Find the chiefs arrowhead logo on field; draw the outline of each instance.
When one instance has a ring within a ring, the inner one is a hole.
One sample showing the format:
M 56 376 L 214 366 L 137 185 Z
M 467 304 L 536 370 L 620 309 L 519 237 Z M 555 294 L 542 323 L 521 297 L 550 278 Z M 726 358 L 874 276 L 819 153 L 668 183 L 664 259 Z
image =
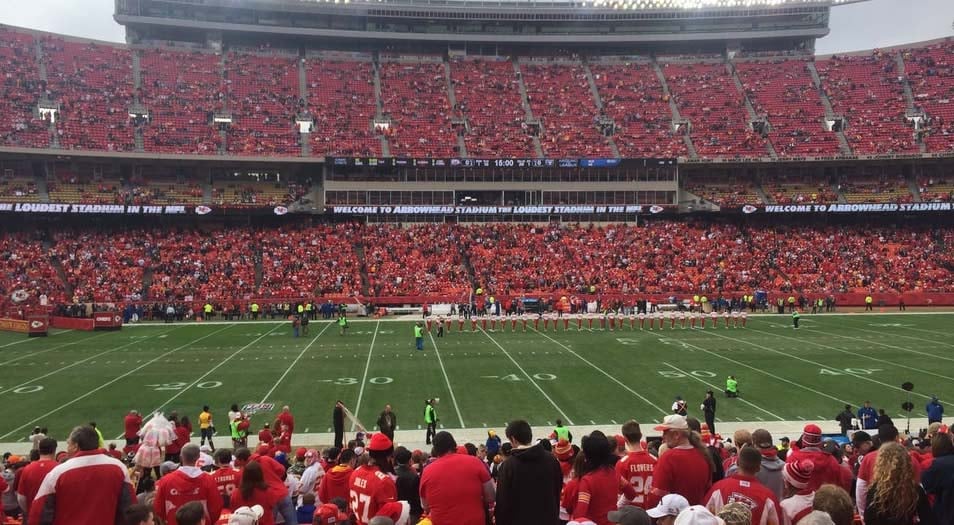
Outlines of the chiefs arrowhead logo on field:
M 653 205 L 650 209 L 650 213 L 655 214 L 657 214 L 664 211 L 666 209 L 661 206 L 657 205 Z
M 195 209 L 195 213 L 199 215 L 204 215 L 208 214 L 212 212 L 211 208 L 207 206 L 201 205 L 202 206 L 197 206 Z
M 287 214 L 289 211 L 287 207 L 282 206 L 278 206 L 274 208 L 274 213 L 279 216 Z
M 758 208 L 752 205 L 745 205 L 742 209 L 743 213 L 750 214 L 755 212 L 759 209 Z

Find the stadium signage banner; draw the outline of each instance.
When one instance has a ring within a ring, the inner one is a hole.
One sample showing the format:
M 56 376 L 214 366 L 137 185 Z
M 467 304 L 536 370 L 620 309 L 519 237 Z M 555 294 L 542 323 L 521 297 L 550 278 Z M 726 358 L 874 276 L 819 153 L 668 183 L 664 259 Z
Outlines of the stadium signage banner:
M 662 206 L 624 205 L 611 206 L 567 205 L 541 206 L 449 206 L 421 205 L 419 206 L 330 206 L 327 211 L 333 214 L 362 215 L 539 215 L 562 214 L 635 214 L 648 213 L 657 214 L 666 210 Z
M 189 207 L 181 205 L 133 205 L 111 204 L 23 203 L 0 203 L 0 212 L 27 213 L 72 214 L 107 214 L 130 215 L 182 215 L 190 213 Z M 202 214 L 197 208 L 196 213 Z
M 944 202 L 936 202 L 934 203 L 880 203 L 858 204 L 815 204 L 793 205 L 769 205 L 762 207 L 747 205 L 740 210 L 744 213 L 749 214 L 760 212 L 776 214 L 787 213 L 830 213 L 834 214 L 847 213 L 909 213 L 932 212 L 947 212 L 954 211 L 954 203 Z
M 332 166 L 381 167 L 439 167 L 462 168 L 610 168 L 624 165 L 663 166 L 676 164 L 676 159 L 667 158 L 624 159 L 614 158 L 560 159 L 535 159 L 521 158 L 499 159 L 421 158 L 380 158 L 326 157 L 326 163 Z
M 29 334 L 31 336 L 46 335 L 49 327 L 49 322 L 47 316 L 35 315 L 30 315 L 27 320 L 10 319 L 6 318 L 0 318 L 0 331 L 6 331 Z

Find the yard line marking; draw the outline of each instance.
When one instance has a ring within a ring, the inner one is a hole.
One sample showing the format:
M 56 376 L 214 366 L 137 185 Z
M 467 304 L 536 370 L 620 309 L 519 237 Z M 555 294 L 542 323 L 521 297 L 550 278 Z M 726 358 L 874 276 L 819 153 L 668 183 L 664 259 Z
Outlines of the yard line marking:
M 363 377 L 357 401 L 351 428 L 351 432 L 354 432 L 356 425 L 356 421 L 359 416 L 360 408 L 366 383 L 375 342 L 380 324 L 380 320 L 376 324 L 369 350 Z
M 41 376 L 34 378 L 5 390 L 0 391 L 0 395 L 2 395 L 46 378 L 100 356 L 111 353 L 126 347 L 147 341 L 151 338 L 157 336 L 149 336 L 142 339 L 137 339 L 125 344 L 91 356 L 47 373 Z M 162 333 L 168 333 L 177 329 L 177 327 Z M 111 362 L 107 360 L 107 365 Z
M 464 422 L 452 387 L 449 380 L 446 370 L 439 352 L 439 349 L 436 340 L 431 332 L 427 332 L 430 338 L 435 351 L 436 356 L 446 383 L 454 406 L 460 422 L 461 428 L 467 428 Z
M 525 370 L 517 362 L 506 349 L 497 342 L 491 335 L 481 328 L 478 329 L 491 340 L 510 360 L 530 382 L 550 403 L 563 417 L 563 418 L 568 424 L 573 425 L 572 421 L 566 414 Z
M 909 370 L 938 377 L 950 381 L 954 381 L 954 377 L 944 375 L 925 370 L 878 358 L 832 346 L 825 345 L 814 341 L 804 340 L 798 339 L 780 334 L 770 334 L 775 336 L 811 344 L 846 354 L 864 358 L 873 361 L 901 368 L 906 368 Z M 907 351 L 907 349 L 882 343 L 851 337 L 851 339 L 868 343 L 872 343 Z M 909 350 L 912 352 L 950 361 L 954 361 L 954 359 L 952 359 L 922 352 L 918 352 L 914 350 Z M 816 330 L 806 329 L 807 332 L 813 332 L 821 334 L 827 333 Z M 769 332 L 752 328 L 752 331 L 768 334 Z M 927 395 L 922 397 L 928 398 Z
M 240 353 L 247 349 L 277 329 L 283 326 L 283 323 L 279 323 L 274 327 L 231 354 L 194 381 L 179 391 L 162 404 L 149 413 L 156 413 L 168 405 L 180 396 L 191 389 L 200 382 Z
M 626 385 L 619 380 L 591 362 L 564 344 L 554 339 L 544 332 L 540 332 L 533 328 L 532 329 L 536 332 L 567 351 L 623 388 L 650 406 L 656 409 L 665 416 L 669 414 L 669 412 L 651 402 L 651 401 Z
M 838 398 L 804 385 L 758 368 L 737 360 L 730 358 L 684 341 L 682 341 L 684 344 L 711 355 L 750 369 L 760 373 L 792 385 L 798 387 L 843 404 L 852 404 L 849 402 Z
M 5 438 L 46 418 L 105 388 L 131 375 L 152 363 L 158 361 L 167 355 L 170 355 L 190 346 L 195 343 L 213 336 L 236 325 L 234 323 L 201 337 L 158 356 L 131 370 L 75 398 L 68 402 L 1 436 L 0 439 Z M 121 439 L 121 435 L 114 439 Z
M 323 333 L 333 324 L 329 321 L 325 326 L 302 350 L 286 370 L 264 396 L 260 403 L 264 403 L 290 372 L 302 357 L 312 346 Z
M 792 354 L 788 354 L 775 350 L 771 348 L 747 341 L 715 333 L 712 334 L 721 338 L 746 344 L 787 357 L 818 366 L 822 368 L 828 368 L 828 366 L 812 360 L 802 358 Z M 845 371 L 843 371 L 845 375 L 884 386 L 894 390 L 905 391 L 899 387 L 895 386 L 863 376 Z M 794 339 L 794 338 L 783 336 L 774 333 L 764 332 L 777 337 L 784 337 L 788 339 Z M 927 399 L 932 397 L 914 392 L 914 394 Z M 752 329 L 752 330 L 762 332 L 762 331 Z M 802 340 L 795 339 L 797 342 Z
M 954 358 L 951 358 L 936 354 L 922 352 L 884 343 L 875 340 L 863 339 L 831 333 L 836 337 L 843 338 L 875 344 L 881 346 L 930 357 L 948 361 L 954 362 Z M 904 337 L 926 342 L 951 346 L 946 343 L 910 336 L 906 336 L 901 334 L 891 333 L 892 336 Z M 883 335 L 882 333 L 871 330 L 855 327 L 849 327 L 848 329 Z M 807 331 L 819 333 L 825 333 L 809 329 Z
M 73 342 L 63 343 L 41 351 L 25 353 L 16 358 L 0 363 L 1 367 L 28 357 L 34 357 L 60 348 L 85 342 L 90 340 L 99 338 L 109 334 L 109 332 L 105 332 L 100 334 L 78 340 Z M 33 339 L 40 339 L 38 338 L 30 338 Z
M 663 362 L 662 364 L 669 367 L 685 376 L 696 380 L 718 391 L 719 387 L 685 371 L 667 362 Z M 739 396 L 738 400 L 752 407 L 781 421 L 785 419 L 776 414 L 765 409 Z
M 15 345 L 36 340 L 40 340 L 43 338 L 35 337 L 27 337 L 29 338 L 8 343 L 0 346 L 0 348 L 4 348 Z M 68 329 L 60 332 L 54 333 L 48 336 L 51 337 L 75 331 L 72 329 Z

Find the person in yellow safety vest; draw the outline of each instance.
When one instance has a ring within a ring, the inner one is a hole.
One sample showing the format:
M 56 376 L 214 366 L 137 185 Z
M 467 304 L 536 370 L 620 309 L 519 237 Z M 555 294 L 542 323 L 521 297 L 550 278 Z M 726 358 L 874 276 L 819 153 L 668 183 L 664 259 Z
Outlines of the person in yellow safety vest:
M 865 311 L 873 311 L 873 298 L 869 293 L 865 298 Z
M 250 306 L 250 311 L 254 320 L 258 320 L 259 312 L 260 308 L 258 304 L 253 302 Z
M 596 292 L 596 286 L 594 285 L 590 285 L 589 289 L 589 293 L 591 294 L 595 294 Z
M 313 306 L 312 302 L 308 301 L 304 306 L 305 311 L 308 318 L 312 320 L 314 319 L 313 314 Z
M 478 287 L 475 292 L 475 295 L 483 295 L 483 291 L 482 287 Z
M 789 296 L 787 301 L 788 301 L 789 310 L 794 313 L 795 304 L 796 300 L 794 296 Z
M 572 434 L 567 427 L 564 426 L 561 419 L 557 419 L 555 428 L 552 433 L 556 435 L 557 441 L 564 439 L 568 442 L 572 442 Z
M 304 307 L 303 305 L 299 303 L 297 306 L 297 312 L 300 317 L 304 312 Z
M 211 319 L 213 315 L 213 307 L 210 303 L 206 303 L 203 308 L 204 316 L 205 320 Z

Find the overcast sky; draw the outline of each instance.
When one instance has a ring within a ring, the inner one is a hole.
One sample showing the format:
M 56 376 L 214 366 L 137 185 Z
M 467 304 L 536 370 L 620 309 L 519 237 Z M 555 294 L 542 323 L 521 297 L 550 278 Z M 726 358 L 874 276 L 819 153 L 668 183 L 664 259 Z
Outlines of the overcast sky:
M 831 19 L 831 34 L 818 41 L 817 52 L 823 54 L 869 49 L 954 35 L 954 0 L 872 0 L 867 2 L 834 8 Z M 120 42 L 124 41 L 124 29 L 113 21 L 114 0 L 0 0 L 0 23 L 104 40 Z

